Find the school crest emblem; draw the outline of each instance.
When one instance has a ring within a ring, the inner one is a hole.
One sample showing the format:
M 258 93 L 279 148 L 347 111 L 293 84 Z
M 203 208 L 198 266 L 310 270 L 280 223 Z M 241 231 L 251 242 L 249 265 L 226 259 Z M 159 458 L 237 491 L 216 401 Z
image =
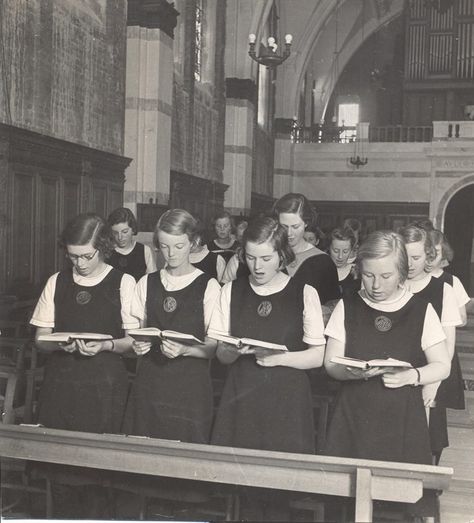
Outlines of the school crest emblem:
M 375 318 L 374 323 L 376 329 L 381 332 L 386 332 L 390 331 L 392 327 L 392 323 L 391 319 L 383 315 L 382 315 Z
M 257 310 L 257 314 L 261 317 L 267 317 L 271 314 L 272 310 L 272 304 L 269 300 L 264 300 L 258 305 Z
M 81 291 L 76 294 L 76 303 L 79 305 L 84 305 L 88 304 L 91 300 L 92 299 L 92 295 L 87 291 Z
M 163 307 L 164 311 L 169 313 L 175 311 L 177 307 L 177 302 L 175 298 L 169 296 L 168 295 L 163 302 Z

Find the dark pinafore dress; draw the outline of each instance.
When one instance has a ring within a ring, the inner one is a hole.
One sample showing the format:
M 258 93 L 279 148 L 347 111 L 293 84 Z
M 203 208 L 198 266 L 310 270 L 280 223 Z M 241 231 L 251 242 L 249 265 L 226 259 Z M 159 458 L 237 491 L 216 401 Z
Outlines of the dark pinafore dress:
M 227 264 L 235 253 L 239 245 L 238 241 L 234 241 L 234 243 L 228 248 L 224 249 L 217 244 L 215 240 L 211 240 L 207 245 L 210 252 L 217 253 L 221 255 L 224 259 Z
M 314 248 L 300 254 L 299 259 L 303 258 L 298 266 L 298 259 L 287 268 L 283 270 L 299 283 L 311 285 L 317 290 L 321 304 L 323 305 L 329 301 L 336 300 L 341 297 L 339 285 L 337 269 L 330 256 Z
M 48 427 L 69 430 L 99 433 L 119 433 L 122 423 L 128 387 L 128 379 L 126 370 L 120 355 L 109 351 L 103 351 L 94 356 L 83 356 L 79 352 L 69 353 L 62 351 L 57 351 L 51 354 L 45 367 L 45 376 L 40 395 L 38 422 Z M 58 274 L 54 299 L 55 309 L 55 331 L 92 332 L 112 335 L 115 339 L 123 337 L 121 312 L 120 285 L 123 274 L 113 268 L 102 282 L 92 287 L 81 286 L 74 282 L 71 269 Z
M 451 363 L 451 369 L 449 377 L 442 381 L 437 393 L 436 402 L 441 406 L 454 409 L 461 410 L 465 409 L 465 405 L 464 384 L 458 354 L 455 348 L 455 351 Z M 446 283 L 453 288 L 454 283 L 453 276 L 445 271 L 443 271 L 442 275 L 437 279 Z
M 309 380 L 305 371 L 288 367 L 262 367 L 257 364 L 254 355 L 242 355 L 230 367 L 216 416 L 212 437 L 213 444 L 246 448 L 303 453 L 314 453 L 315 449 L 312 402 Z M 284 289 L 272 295 L 260 296 L 253 291 L 247 278 L 240 278 L 232 282 L 230 312 L 231 320 L 230 333 L 234 336 L 252 338 L 286 345 L 290 351 L 304 350 L 303 335 L 304 285 L 290 279 Z
M 214 278 L 217 279 L 217 264 L 218 254 L 210 251 L 203 259 L 198 262 L 191 264 L 195 267 Z
M 142 243 L 136 242 L 134 248 L 129 254 L 125 255 L 115 251 L 111 255 L 107 262 L 115 268 L 125 273 L 132 275 L 135 279 L 137 281 L 146 274 L 145 247 Z
M 385 387 L 381 375 L 367 380 L 343 380 L 336 404 L 327 439 L 326 454 L 334 456 L 426 464 L 431 464 L 430 441 L 421 387 L 406 386 L 394 389 Z M 359 295 L 344 298 L 346 342 L 345 356 L 363 359 L 386 358 L 391 357 L 409 362 L 415 367 L 426 365 L 426 361 L 421 345 L 421 340 L 427 303 L 415 295 L 398 311 L 382 312 L 367 305 Z
M 462 376 L 457 352 L 455 350 L 451 365 L 451 370 L 448 378 L 442 381 L 436 396 L 436 406 L 430 409 L 430 419 L 429 424 L 432 452 L 435 454 L 440 453 L 442 449 L 449 446 L 446 407 L 464 409 L 464 396 Z M 440 319 L 442 315 L 444 286 L 444 281 L 439 278 L 432 277 L 428 285 L 416 294 L 431 303 Z
M 38 422 L 47 427 L 74 431 L 98 433 L 120 433 L 128 392 L 128 375 L 121 356 L 109 351 L 103 351 L 94 356 L 83 356 L 79 352 L 69 353 L 57 350 L 50 355 L 46 364 L 43 384 L 40 392 Z M 55 332 L 92 332 L 112 335 L 114 339 L 123 338 L 121 310 L 120 285 L 123 273 L 113 268 L 100 283 L 92 287 L 81 286 L 74 282 L 71 269 L 58 274 L 54 299 L 55 311 Z M 41 463 L 31 466 L 34 473 L 46 474 L 53 482 L 56 490 L 58 484 L 75 485 L 96 485 L 109 476 L 109 472 L 90 468 Z M 59 497 L 65 499 L 64 504 L 73 503 L 63 492 Z M 57 496 L 54 490 L 55 510 L 59 510 Z
M 349 296 L 357 292 L 361 289 L 361 278 L 355 277 L 351 270 L 347 276 L 342 280 L 339 281 L 339 285 L 341 296 L 344 297 Z
M 130 395 L 124 431 L 129 434 L 197 443 L 209 443 L 213 406 L 212 386 L 209 369 L 209 360 L 200 358 L 180 356 L 173 359 L 166 358 L 158 346 L 154 346 L 140 361 Z M 167 291 L 162 284 L 159 271 L 148 275 L 146 304 L 147 326 L 173 330 L 194 335 L 204 341 L 205 333 L 203 299 L 210 276 L 204 273 L 200 275 L 187 287 L 174 291 Z

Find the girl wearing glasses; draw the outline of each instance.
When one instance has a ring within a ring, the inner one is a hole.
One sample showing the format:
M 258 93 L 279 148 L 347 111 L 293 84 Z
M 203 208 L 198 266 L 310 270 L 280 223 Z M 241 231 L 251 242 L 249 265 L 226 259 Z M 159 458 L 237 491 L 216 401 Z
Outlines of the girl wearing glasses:
M 132 276 L 121 272 L 106 263 L 105 259 L 113 251 L 113 241 L 110 230 L 103 219 L 95 214 L 81 214 L 72 219 L 61 234 L 60 242 L 70 263 L 67 267 L 49 278 L 36 306 L 31 322 L 36 328 L 36 345 L 43 352 L 48 354 L 43 385 L 40 395 L 38 421 L 46 427 L 96 433 L 118 433 L 121 426 L 128 388 L 128 377 L 121 355 L 131 349 L 133 340 L 126 335 L 126 329 L 138 327 L 138 322 L 128 313 L 136 281 Z M 84 515 L 83 509 L 91 504 L 80 504 L 77 492 L 65 493 L 63 488 L 57 494 L 55 517 Z M 112 339 L 101 341 L 76 340 L 66 344 L 38 340 L 39 335 L 55 332 L 86 332 L 112 335 Z M 83 485 L 92 483 L 90 473 L 80 473 Z M 55 478 L 61 484 L 61 473 L 71 476 L 71 471 L 61 468 Z

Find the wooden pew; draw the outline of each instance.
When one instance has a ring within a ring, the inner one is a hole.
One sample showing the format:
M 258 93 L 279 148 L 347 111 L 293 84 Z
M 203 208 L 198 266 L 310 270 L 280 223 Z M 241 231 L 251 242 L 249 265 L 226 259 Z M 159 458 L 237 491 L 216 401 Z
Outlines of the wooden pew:
M 442 490 L 447 490 L 453 472 L 452 468 L 413 464 L 296 454 L 185 443 L 174 441 L 117 435 L 82 433 L 28 426 L 0 425 L 0 457 L 82 466 L 102 469 L 220 483 L 350 497 L 355 497 L 356 503 L 355 520 L 361 522 L 372 522 L 372 501 L 379 500 L 414 503 L 421 497 L 423 488 Z

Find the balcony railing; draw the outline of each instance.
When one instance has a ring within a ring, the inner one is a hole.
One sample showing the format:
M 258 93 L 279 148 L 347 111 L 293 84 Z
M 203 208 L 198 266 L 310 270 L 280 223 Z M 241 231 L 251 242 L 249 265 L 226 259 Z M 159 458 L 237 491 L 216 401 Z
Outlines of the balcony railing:
M 357 126 L 314 125 L 310 127 L 306 127 L 294 125 L 292 132 L 292 138 L 295 143 L 350 143 L 355 142 L 357 135 Z M 368 127 L 370 142 L 431 142 L 433 137 L 433 126 L 397 126 Z
M 396 126 L 369 127 L 369 142 L 431 142 L 433 135 L 433 126 L 404 126 L 398 125 Z

